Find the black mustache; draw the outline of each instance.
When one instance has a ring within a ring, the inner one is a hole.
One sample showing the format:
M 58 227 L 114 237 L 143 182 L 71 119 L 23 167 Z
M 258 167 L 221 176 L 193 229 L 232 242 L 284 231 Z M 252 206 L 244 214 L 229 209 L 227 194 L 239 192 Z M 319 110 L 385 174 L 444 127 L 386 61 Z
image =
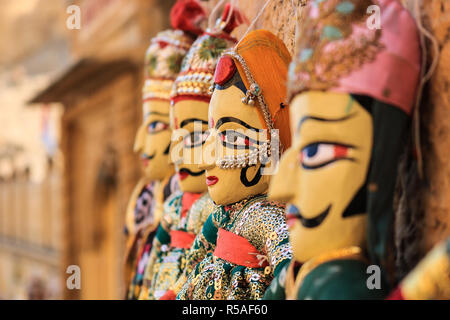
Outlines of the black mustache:
M 164 155 L 168 155 L 170 150 L 171 143 L 170 142 L 166 148 L 163 153 Z
M 205 174 L 205 170 L 204 170 L 197 172 L 193 172 L 190 170 L 186 168 L 183 168 L 179 170 L 180 173 L 184 172 L 187 173 L 192 176 L 199 176 L 203 174 L 204 172 Z
M 309 219 L 302 216 L 299 209 L 295 206 L 291 205 L 288 209 L 288 214 L 292 214 L 293 215 L 300 220 L 301 224 L 306 228 L 314 228 L 319 226 L 325 219 L 328 215 L 330 211 L 332 206 L 330 204 L 329 206 L 325 211 L 313 218 L 309 218 Z

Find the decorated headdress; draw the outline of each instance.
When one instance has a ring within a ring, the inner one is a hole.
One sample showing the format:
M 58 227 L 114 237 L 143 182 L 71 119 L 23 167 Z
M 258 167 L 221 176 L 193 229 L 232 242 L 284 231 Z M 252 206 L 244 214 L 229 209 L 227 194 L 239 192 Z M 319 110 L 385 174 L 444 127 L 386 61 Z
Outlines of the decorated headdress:
M 201 26 L 202 22 L 206 19 L 206 13 L 196 0 L 177 0 L 177 3 L 172 7 L 170 15 L 171 23 L 172 28 L 176 30 L 182 30 L 187 33 L 195 37 L 201 35 L 204 31 Z
M 189 0 L 178 0 L 172 9 L 171 14 L 171 22 L 173 29 L 166 30 L 159 33 L 152 40 L 146 54 L 145 63 L 145 82 L 143 90 L 143 97 L 144 101 L 155 99 L 170 101 L 170 95 L 174 81 L 180 71 L 182 61 L 194 41 L 194 36 L 202 32 L 199 26 L 200 22 L 205 19 L 205 13 L 201 6 L 195 1 Z
M 283 41 L 270 32 L 265 30 L 255 30 L 244 37 L 234 49 L 226 51 L 217 68 L 214 81 L 218 84 L 226 82 L 229 78 L 233 76 L 233 69 L 238 71 L 241 76 L 247 91 L 243 103 L 253 105 L 257 108 L 261 121 L 266 129 L 278 129 L 281 143 L 284 148 L 288 148 L 291 143 L 291 138 L 289 122 L 289 112 L 286 101 L 286 86 L 288 69 L 291 57 Z
M 217 66 L 214 78 L 215 85 L 223 86 L 233 78 L 238 71 L 246 90 L 246 96 L 242 99 L 243 103 L 256 108 L 264 128 L 269 130 L 270 141 L 261 144 L 249 153 L 241 155 L 228 155 L 221 159 L 217 160 L 216 164 L 223 169 L 241 168 L 253 165 L 260 161 L 266 161 L 273 156 L 279 155 L 290 146 L 291 140 L 288 105 L 285 101 L 287 74 L 291 57 L 284 43 L 269 31 L 263 30 L 252 31 L 242 39 L 235 48 L 226 51 Z M 276 138 L 277 144 L 273 143 Z
M 417 98 L 421 67 L 421 53 L 418 29 L 414 19 L 398 0 L 324 0 L 322 1 L 309 1 L 306 10 L 305 18 L 299 28 L 295 55 L 288 74 L 288 93 L 289 99 L 305 91 L 330 91 L 350 94 L 370 110 L 374 126 L 373 151 L 371 157 L 371 165 L 364 189 L 364 205 L 368 213 L 367 247 L 372 263 L 385 264 L 387 255 L 389 237 L 393 216 L 393 201 L 398 160 L 403 148 L 408 119 Z M 369 8 L 376 12 L 373 18 L 367 13 Z M 379 13 L 379 27 L 373 19 Z
M 223 13 L 222 18 L 217 21 L 216 28 L 208 30 L 196 40 L 184 59 L 182 64 L 181 71 L 176 79 L 174 84 L 171 98 L 173 103 L 185 99 L 194 99 L 209 102 L 212 94 L 210 88 L 213 84 L 213 77 L 217 62 L 220 57 L 225 50 L 235 45 L 236 40 L 230 34 L 236 26 L 243 22 L 241 16 L 238 10 L 234 9 L 228 4 Z
M 143 98 L 145 102 L 152 99 L 166 100 L 169 101 L 171 89 L 175 79 L 181 68 L 181 62 L 192 44 L 192 39 L 180 30 L 167 30 L 159 33 L 151 40 L 151 44 L 146 53 L 145 66 L 145 84 L 143 90 Z
M 304 21 L 300 25 L 295 56 L 289 72 L 289 97 L 307 90 L 322 90 L 349 93 L 368 96 L 399 108 L 408 114 L 410 114 L 416 98 L 420 74 L 420 62 L 419 37 L 415 21 L 408 11 L 396 0 L 326 0 L 324 1 L 309 1 Z M 370 6 L 377 6 L 380 10 L 380 29 L 376 29 L 376 25 L 367 12 Z

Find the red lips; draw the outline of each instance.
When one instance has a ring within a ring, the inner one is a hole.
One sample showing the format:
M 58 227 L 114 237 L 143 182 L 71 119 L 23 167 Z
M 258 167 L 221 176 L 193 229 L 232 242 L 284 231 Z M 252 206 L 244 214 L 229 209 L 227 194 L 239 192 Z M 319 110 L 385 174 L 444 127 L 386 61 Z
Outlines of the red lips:
M 206 182 L 207 186 L 212 186 L 216 184 L 219 180 L 216 176 L 209 176 L 206 178 Z
M 178 176 L 181 181 L 185 179 L 189 176 L 189 173 L 185 171 L 180 171 L 178 174 Z
M 298 219 L 299 218 L 295 215 L 293 214 L 289 214 L 289 212 L 286 216 L 286 223 L 289 229 L 290 228 L 295 224 L 295 223 Z

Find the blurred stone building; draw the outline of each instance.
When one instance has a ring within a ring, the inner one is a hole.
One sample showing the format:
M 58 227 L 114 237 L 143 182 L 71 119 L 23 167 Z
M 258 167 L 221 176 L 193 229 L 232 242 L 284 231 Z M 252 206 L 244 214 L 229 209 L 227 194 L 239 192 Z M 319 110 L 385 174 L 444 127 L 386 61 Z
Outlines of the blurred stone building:
M 60 192 L 61 178 L 61 156 L 58 148 L 60 133 L 61 106 L 55 105 L 37 105 L 34 109 L 27 108 L 27 101 L 51 81 L 58 71 L 69 63 L 70 55 L 65 30 L 59 27 L 64 22 L 62 2 L 26 0 L 2 1 L 0 5 L 0 99 L 0 293 L 0 299 L 26 299 L 61 298 L 61 225 L 62 217 Z

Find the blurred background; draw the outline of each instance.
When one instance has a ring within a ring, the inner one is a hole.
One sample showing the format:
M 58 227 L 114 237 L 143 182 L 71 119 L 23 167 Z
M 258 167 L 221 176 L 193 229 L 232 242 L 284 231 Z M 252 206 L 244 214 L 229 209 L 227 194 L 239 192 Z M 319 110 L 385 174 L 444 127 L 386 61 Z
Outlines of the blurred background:
M 125 243 L 123 232 L 125 211 L 129 196 L 141 173 L 137 156 L 132 151 L 135 134 L 141 119 L 141 95 L 144 55 L 151 38 L 158 32 L 169 27 L 169 11 L 175 0 L 0 0 L 0 299 L 122 299 L 124 294 L 123 267 Z M 401 0 L 410 5 L 417 1 L 422 5 L 421 20 L 437 41 L 440 55 L 434 50 L 431 42 L 426 40 L 427 60 L 437 59 L 438 67 L 425 91 L 424 102 L 421 107 L 421 131 L 424 154 L 425 181 L 417 182 L 416 173 L 404 172 L 406 189 L 398 198 L 406 197 L 396 215 L 393 245 L 397 270 L 407 273 L 433 245 L 450 234 L 450 164 L 447 159 L 450 141 L 450 2 L 446 0 Z M 295 9 L 300 0 L 272 0 L 255 27 L 268 29 L 283 39 L 292 54 L 294 45 Z M 81 290 L 68 290 L 66 268 L 75 264 L 81 268 Z M 238 5 L 251 22 L 266 0 L 240 0 Z M 67 29 L 66 22 L 71 14 L 65 10 L 73 3 L 81 8 L 81 29 Z M 201 1 L 207 10 L 211 10 L 217 0 Z M 245 25 L 234 34 L 238 37 L 246 30 Z
M 143 57 L 152 35 L 169 26 L 169 11 L 174 1 L 164 0 L 92 0 L 76 1 L 50 0 L 0 0 L 0 166 L 0 299 L 68 298 L 73 299 L 116 299 L 122 297 L 123 225 L 126 203 L 140 173 L 137 159 L 132 152 L 135 133 L 141 118 L 141 94 Z M 82 290 L 66 290 L 66 268 L 70 265 L 80 265 L 82 278 Z M 81 29 L 70 30 L 65 26 L 70 14 L 65 11 L 72 3 L 81 7 Z

